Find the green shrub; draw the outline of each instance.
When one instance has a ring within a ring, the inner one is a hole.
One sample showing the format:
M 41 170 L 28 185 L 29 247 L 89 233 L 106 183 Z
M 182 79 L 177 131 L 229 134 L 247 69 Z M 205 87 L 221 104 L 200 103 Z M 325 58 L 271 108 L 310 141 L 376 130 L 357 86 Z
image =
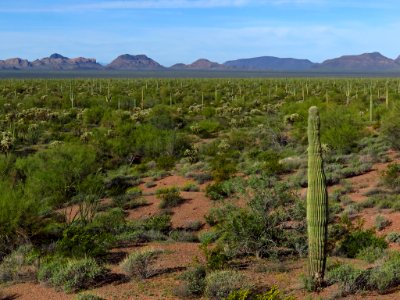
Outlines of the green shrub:
M 341 243 L 340 247 L 339 252 L 350 258 L 355 258 L 360 251 L 368 247 L 378 248 L 382 249 L 386 249 L 388 245 L 384 239 L 375 235 L 374 231 L 370 230 L 365 231 L 359 230 L 350 233 Z
M 207 185 L 206 190 L 206 194 L 210 199 L 215 200 L 222 200 L 228 197 L 228 194 L 224 189 L 223 183 L 219 182 L 216 183 Z
M 142 279 L 146 279 L 157 274 L 153 264 L 156 259 L 161 252 L 160 250 L 148 249 L 150 250 L 145 250 L 134 252 L 132 253 L 121 262 L 120 266 L 123 271 L 128 274 L 128 276 L 137 278 Z
M 229 260 L 229 258 L 224 251 L 224 249 L 219 245 L 218 245 L 214 247 L 209 247 L 208 244 L 203 244 L 202 243 L 201 248 L 206 259 L 206 266 L 208 270 L 220 270 L 225 268 Z
M 124 211 L 120 208 L 114 208 L 110 210 L 105 212 L 101 212 L 95 215 L 91 225 L 89 226 L 96 228 L 105 232 L 114 233 L 116 233 L 120 231 L 124 228 L 126 224 L 125 215 Z
M 268 175 L 277 175 L 281 174 L 284 170 L 284 166 L 280 163 L 280 158 L 278 153 L 271 151 L 263 151 L 258 157 L 263 163 L 263 168 Z
M 27 196 L 38 201 L 44 205 L 59 206 L 69 201 L 75 196 L 79 194 L 99 194 L 99 189 L 102 183 L 101 180 L 92 181 L 93 178 L 99 178 L 95 175 L 98 168 L 97 162 L 96 151 L 90 146 L 67 144 L 62 144 L 36 153 L 26 158 L 21 158 L 17 160 L 16 165 L 17 169 L 22 173 L 25 178 L 25 192 Z
M 194 132 L 203 138 L 210 138 L 214 136 L 220 128 L 220 124 L 218 121 L 211 119 L 205 119 L 195 124 L 193 128 L 196 128 Z
M 157 168 L 161 170 L 171 170 L 175 165 L 176 158 L 171 156 L 162 156 L 156 159 Z
M 368 263 L 372 263 L 376 261 L 378 259 L 384 256 L 385 252 L 385 250 L 381 248 L 377 247 L 370 246 L 362 249 L 359 251 L 356 257 L 363 260 L 367 261 Z
M 170 216 L 166 214 L 161 214 L 163 215 L 156 215 L 148 218 L 144 220 L 142 225 L 143 229 L 147 230 L 151 230 L 158 231 L 164 233 L 168 233 L 171 228 L 171 218 Z
M 176 187 L 169 187 L 171 188 L 166 188 L 160 189 L 156 191 L 157 197 L 162 200 L 161 201 L 159 207 L 163 209 L 168 208 L 172 208 L 177 206 L 183 203 L 184 201 L 185 200 L 181 197 L 179 189 Z
M 203 294 L 205 287 L 206 268 L 199 264 L 195 264 L 187 269 L 181 276 L 181 278 L 184 282 L 180 289 L 180 293 L 183 297 L 187 297 L 195 295 L 195 296 L 199 296 Z
M 400 186 L 400 178 L 399 180 L 400 174 L 400 164 L 394 163 L 388 165 L 386 170 L 382 172 L 382 173 L 381 177 L 384 184 L 390 188 L 395 190 L 399 190 Z
M 66 228 L 63 232 L 62 238 L 57 242 L 57 246 L 56 248 L 58 252 L 63 255 L 75 257 L 81 257 L 90 256 L 95 257 L 100 256 L 105 254 L 112 245 L 114 240 L 112 234 L 105 232 L 102 228 L 87 226 L 78 225 L 72 225 Z
M 328 145 L 335 150 L 342 153 L 348 153 L 357 146 L 357 142 L 362 138 L 362 124 L 359 118 L 359 114 L 355 111 L 349 110 L 348 107 L 342 106 L 334 106 L 326 111 L 321 111 L 321 117 L 324 121 L 321 125 L 321 143 Z
M 62 288 L 66 293 L 74 292 L 85 289 L 96 283 L 105 276 L 106 272 L 105 268 L 101 266 L 92 258 L 85 258 L 77 260 L 62 260 L 54 259 L 45 263 L 41 266 L 38 274 L 38 278 L 40 281 L 48 283 L 57 288 Z
M 248 282 L 247 278 L 242 274 L 236 271 L 228 270 L 223 270 L 221 271 L 216 271 L 212 272 L 206 276 L 205 295 L 211 299 L 222 299 L 228 296 L 232 292 L 236 290 L 252 288 Z
M 230 179 L 236 172 L 237 171 L 236 166 L 236 160 L 235 160 L 224 155 L 218 155 L 214 157 L 215 158 L 211 161 L 212 175 L 213 179 L 217 182 L 219 182 Z
M 182 189 L 183 191 L 192 192 L 197 192 L 199 191 L 199 187 L 196 184 L 192 183 L 187 183 Z
M 400 116 L 400 109 L 398 105 L 394 105 L 394 109 L 391 109 L 388 115 L 382 121 L 381 127 L 381 131 L 383 135 L 390 143 L 395 149 L 400 149 L 400 125 L 398 121 Z
M 328 271 L 327 276 L 328 283 L 332 284 L 339 283 L 341 290 L 343 294 L 349 294 L 354 293 L 359 290 L 363 288 L 362 286 L 362 282 L 359 282 L 360 275 L 362 274 L 362 271 L 355 269 L 349 265 L 343 264 L 336 267 Z
M 385 293 L 387 291 L 391 288 L 398 285 L 400 282 L 400 257 L 399 253 L 395 253 L 390 256 L 384 261 L 382 265 L 379 265 L 371 270 L 370 269 L 367 285 L 371 290 L 377 290 L 381 293 Z M 369 272 L 367 270 L 363 272 Z
M 21 187 L 17 186 L 14 187 L 4 181 L 0 181 L 0 253 L 1 253 L 0 257 L 6 254 L 20 243 L 20 239 L 32 238 L 32 236 L 42 236 L 46 234 L 46 230 L 55 220 L 46 212 L 46 208 L 39 202 L 31 198 L 24 195 L 24 191 Z
M 373 291 L 377 291 L 380 293 L 385 293 L 400 283 L 400 257 L 398 253 L 395 253 L 386 258 L 382 263 L 372 268 L 364 270 L 359 270 L 347 265 L 340 265 L 333 268 L 328 272 L 327 277 L 330 284 L 339 283 L 343 295 L 356 293 L 356 292 L 368 290 Z

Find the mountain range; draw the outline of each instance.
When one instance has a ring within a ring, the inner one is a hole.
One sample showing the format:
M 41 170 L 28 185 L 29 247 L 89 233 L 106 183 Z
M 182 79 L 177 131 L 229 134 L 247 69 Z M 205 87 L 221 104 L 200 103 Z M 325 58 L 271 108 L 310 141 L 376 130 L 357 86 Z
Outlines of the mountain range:
M 56 53 L 44 58 L 31 61 L 20 58 L 13 58 L 4 60 L 0 60 L 0 70 L 119 70 L 130 71 L 151 70 L 155 71 L 160 70 L 197 70 L 252 71 L 317 71 L 352 72 L 367 72 L 400 71 L 400 57 L 393 59 L 384 56 L 378 52 L 374 52 L 357 55 L 347 55 L 336 58 L 326 60 L 321 63 L 315 63 L 307 59 L 283 58 L 269 56 L 232 60 L 221 64 L 202 58 L 190 64 L 177 63 L 170 67 L 165 67 L 143 54 L 139 55 L 124 54 L 119 56 L 110 63 L 106 65 L 101 65 L 93 58 L 69 58 Z

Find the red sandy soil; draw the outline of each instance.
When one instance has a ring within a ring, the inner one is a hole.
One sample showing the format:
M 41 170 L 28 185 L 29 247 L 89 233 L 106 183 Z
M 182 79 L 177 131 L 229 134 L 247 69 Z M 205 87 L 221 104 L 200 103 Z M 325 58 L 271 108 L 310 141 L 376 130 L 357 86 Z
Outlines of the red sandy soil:
M 214 205 L 211 200 L 206 197 L 204 191 L 206 185 L 199 185 L 200 192 L 181 192 L 181 196 L 185 199 L 184 203 L 172 209 L 173 213 L 171 219 L 173 228 L 183 227 L 194 221 L 199 221 L 204 223 L 204 217 Z M 148 205 L 130 210 L 129 211 L 128 219 L 137 219 L 146 218 L 160 212 L 159 206 L 160 201 L 155 194 L 158 189 L 162 188 L 175 186 L 181 188 L 190 183 L 194 183 L 193 181 L 177 175 L 171 175 L 155 182 L 156 186 L 149 188 L 146 187 L 145 183 L 151 181 L 147 177 L 139 187 L 142 191 L 145 199 L 147 201 Z

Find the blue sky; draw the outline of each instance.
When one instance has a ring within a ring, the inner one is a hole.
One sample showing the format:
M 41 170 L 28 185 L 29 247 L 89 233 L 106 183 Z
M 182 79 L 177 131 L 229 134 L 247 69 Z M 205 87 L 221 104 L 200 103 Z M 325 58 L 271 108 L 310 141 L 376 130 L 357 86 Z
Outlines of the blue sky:
M 145 54 L 166 66 L 179 62 L 190 63 L 199 58 L 205 58 L 222 63 L 227 60 L 268 55 L 283 57 L 308 58 L 316 62 L 341 55 L 377 51 L 389 57 L 396 58 L 400 53 L 400 17 L 400 6 L 397 0 L 364 1 L 354 0 L 340 0 L 336 1 L 320 0 L 127 0 L 68 0 L 0 0 L 0 59 L 15 57 L 34 59 L 44 57 L 56 52 L 69 57 L 83 56 L 96 58 L 103 63 L 107 63 L 120 54 Z

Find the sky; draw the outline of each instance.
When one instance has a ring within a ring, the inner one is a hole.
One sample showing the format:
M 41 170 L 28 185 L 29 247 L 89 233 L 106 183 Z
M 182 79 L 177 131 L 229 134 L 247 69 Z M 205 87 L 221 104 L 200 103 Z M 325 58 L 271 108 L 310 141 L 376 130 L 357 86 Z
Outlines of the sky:
M 340 0 L 336 1 L 320 0 L 124 0 L 0 0 L 0 59 L 19 57 L 31 60 L 48 56 L 53 53 L 59 53 L 68 57 L 76 57 L 80 56 L 97 59 L 100 63 L 108 63 L 121 54 L 145 54 L 167 67 L 176 63 L 190 63 L 200 58 L 205 58 L 221 63 L 229 60 L 262 56 L 305 58 L 317 62 L 347 54 L 358 54 L 377 51 L 388 57 L 395 58 L 400 54 L 400 3 L 396 0 Z

